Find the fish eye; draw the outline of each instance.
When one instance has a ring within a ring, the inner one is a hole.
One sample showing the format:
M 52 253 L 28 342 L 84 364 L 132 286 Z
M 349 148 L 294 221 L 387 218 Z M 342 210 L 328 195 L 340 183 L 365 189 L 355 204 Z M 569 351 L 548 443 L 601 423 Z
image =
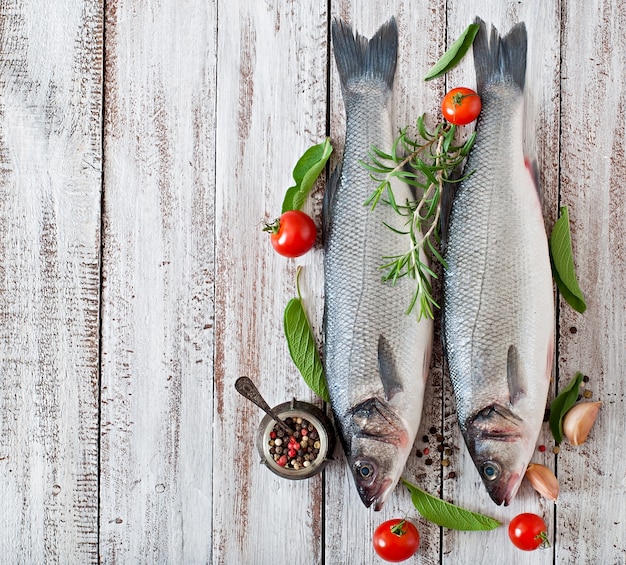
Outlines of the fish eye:
M 374 471 L 370 463 L 366 462 L 357 462 L 355 466 L 358 474 L 360 478 L 364 479 L 368 479 L 372 477 Z
M 487 461 L 482 464 L 481 472 L 484 478 L 489 481 L 494 481 L 499 478 L 501 473 L 501 469 L 499 464 L 493 461 Z

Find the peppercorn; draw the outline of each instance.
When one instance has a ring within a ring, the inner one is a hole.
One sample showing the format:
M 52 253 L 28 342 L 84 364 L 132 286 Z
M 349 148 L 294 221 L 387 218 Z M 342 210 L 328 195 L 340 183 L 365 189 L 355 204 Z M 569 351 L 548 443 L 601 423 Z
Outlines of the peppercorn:
M 424 443 L 428 443 L 429 442 L 429 438 L 428 435 L 424 435 L 422 439 Z
M 451 479 L 457 478 L 456 477 L 456 473 L 453 471 L 452 471 L 448 474 L 448 478 Z
M 444 459 L 441 461 L 441 465 L 445 467 L 449 466 L 449 461 L 448 459 Z
M 434 426 L 430 428 L 429 432 L 432 434 L 436 434 L 437 430 Z
M 418 450 L 416 452 L 416 456 L 419 458 L 421 458 L 423 455 L 422 451 Z
M 303 468 L 305 461 L 310 465 L 318 456 L 321 445 L 320 439 L 314 440 L 314 438 L 319 438 L 319 434 L 313 425 L 301 418 L 286 418 L 285 423 L 291 427 L 294 431 L 292 435 L 288 436 L 276 425 L 270 433 L 270 439 L 268 443 L 271 456 L 278 465 L 288 470 L 298 470 Z M 306 430 L 306 433 L 302 434 L 302 430 Z
M 433 464 L 433 460 L 431 458 L 427 458 L 425 461 L 426 466 L 427 465 L 431 465 Z
M 584 398 L 588 399 L 591 398 L 592 398 L 593 394 L 591 390 L 585 390 L 583 394 Z

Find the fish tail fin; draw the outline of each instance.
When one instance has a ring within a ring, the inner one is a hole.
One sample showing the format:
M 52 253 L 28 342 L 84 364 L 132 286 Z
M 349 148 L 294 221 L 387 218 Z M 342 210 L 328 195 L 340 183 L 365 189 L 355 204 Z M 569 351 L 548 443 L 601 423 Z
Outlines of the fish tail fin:
M 525 84 L 527 43 L 527 32 L 524 22 L 519 22 L 502 38 L 495 27 L 491 25 L 491 31 L 487 32 L 487 24 L 482 20 L 476 17 L 476 23 L 480 25 L 480 29 L 474 41 L 473 50 L 478 92 L 480 94 L 488 83 L 512 80 L 523 92 Z
M 382 82 L 387 89 L 391 90 L 393 84 L 397 60 L 398 42 L 398 32 L 395 18 L 391 17 L 387 22 L 383 24 L 369 41 L 358 33 L 354 34 L 351 26 L 341 20 L 335 19 L 332 24 L 332 35 L 334 47 L 334 53 L 344 95 L 354 90 L 361 82 Z

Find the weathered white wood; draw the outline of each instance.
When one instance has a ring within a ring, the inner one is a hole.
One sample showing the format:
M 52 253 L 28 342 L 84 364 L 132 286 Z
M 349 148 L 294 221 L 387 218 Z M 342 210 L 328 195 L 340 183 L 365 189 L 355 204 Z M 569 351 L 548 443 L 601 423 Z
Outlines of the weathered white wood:
M 588 390 L 604 404 L 588 443 L 576 449 L 564 443 L 557 458 L 547 425 L 539 441 L 549 448 L 533 460 L 555 467 L 562 487 L 557 507 L 542 501 L 526 484 L 511 507 L 498 508 L 488 499 L 459 433 L 450 386 L 443 372 L 438 336 L 421 427 L 414 449 L 430 448 L 431 465 L 412 455 L 403 476 L 435 495 L 500 519 L 505 526 L 490 533 L 445 531 L 417 517 L 423 543 L 412 563 L 626 563 L 626 466 L 620 454 L 623 447 L 626 356 L 626 293 L 623 289 L 626 167 L 622 144 L 626 98 L 626 14 L 622 0 L 563 1 L 433 0 L 428 3 L 285 2 L 128 1 L 67 0 L 45 3 L 31 1 L 0 3 L 0 530 L 0 561 L 32 563 L 381 563 L 371 548 L 371 532 L 383 519 L 415 514 L 407 492 L 400 486 L 379 514 L 362 507 L 339 446 L 323 477 L 297 482 L 281 480 L 259 464 L 253 440 L 262 412 L 235 392 L 233 382 L 244 373 L 253 378 L 271 405 L 296 397 L 316 402 L 290 361 L 282 328 L 283 307 L 295 293 L 295 267 L 303 266 L 300 290 L 319 339 L 322 325 L 323 275 L 321 246 L 296 261 L 273 253 L 261 226 L 277 216 L 297 157 L 329 132 L 335 148 L 333 167 L 343 150 L 344 113 L 329 37 L 329 17 L 341 16 L 368 37 L 392 14 L 399 20 L 400 54 L 394 95 L 396 127 L 410 124 L 424 111 L 433 124 L 445 87 L 475 84 L 471 56 L 445 78 L 424 84 L 424 73 L 477 14 L 505 33 L 515 21 L 525 20 L 529 31 L 528 86 L 537 123 L 537 148 L 547 225 L 551 230 L 559 204 L 570 206 L 576 266 L 590 309 L 581 316 L 561 302 L 556 386 L 562 387 L 578 369 L 589 376 Z M 546 516 L 553 549 L 529 554 L 515 550 L 507 540 L 506 523 L 523 509 Z M 319 223 L 322 182 L 305 207 Z M 442 469 L 436 436 L 440 433 L 453 451 Z M 104 183 L 102 175 L 101 119 L 104 80 Z M 107 48 L 103 78 L 103 32 Z
M 106 563 L 207 563 L 211 558 L 213 368 L 213 233 L 216 36 L 216 5 L 201 0 L 151 2 L 107 2 L 106 23 L 104 218 L 103 240 L 101 501 L 100 552 Z
M 394 121 L 396 129 L 413 125 L 421 114 L 426 113 L 431 124 L 438 120 L 439 101 L 443 93 L 443 84 L 424 83 L 422 78 L 444 51 L 445 27 L 444 2 L 411 5 L 401 2 L 388 2 L 369 5 L 367 9 L 349 2 L 335 2 L 331 15 L 347 21 L 361 34 L 369 38 L 390 16 L 395 16 L 399 31 L 399 52 L 394 87 Z M 407 515 L 416 521 L 420 530 L 421 549 L 415 562 L 432 564 L 439 563 L 440 536 L 438 527 L 421 519 L 413 507 L 407 489 L 400 484 L 379 513 L 365 508 L 359 497 L 342 451 L 338 449 L 338 464 L 327 472 L 326 505 L 326 563 L 376 563 L 381 562 L 372 549 L 372 534 L 376 527 L 386 519 Z M 441 361 L 439 341 L 437 337 L 437 354 L 433 356 L 433 371 L 429 378 L 421 424 L 413 452 L 428 445 L 432 453 L 427 457 L 410 456 L 403 477 L 435 495 L 440 483 L 441 466 L 436 439 L 428 431 L 433 426 L 441 433 Z M 331 50 L 331 135 L 340 151 L 343 147 L 345 132 L 345 112 L 335 63 Z M 429 435 L 430 442 L 426 445 L 422 439 L 425 434 Z M 425 463 L 427 458 L 433 458 L 432 466 Z M 338 162 L 340 155 L 334 157 L 334 163 Z
M 327 16 L 325 3 L 309 0 L 302 2 L 219 2 L 216 206 L 216 318 L 214 496 L 213 562 L 219 563 L 319 563 L 323 562 L 322 481 L 320 476 L 304 481 L 289 481 L 276 476 L 260 465 L 254 442 L 262 414 L 258 408 L 237 394 L 233 385 L 238 376 L 247 375 L 255 381 L 268 402 L 274 406 L 295 397 L 306 400 L 313 398 L 290 360 L 282 327 L 283 312 L 288 300 L 296 295 L 295 278 L 296 264 L 304 267 L 301 282 L 304 300 L 317 320 L 321 311 L 321 253 L 319 249 L 296 261 L 277 256 L 261 228 L 279 215 L 285 191 L 293 182 L 291 171 L 305 148 L 324 139 L 326 126 L 326 84 Z M 319 193 L 305 208 L 314 213 L 319 225 Z
M 557 514 L 556 558 L 558 563 L 626 563 L 626 462 L 622 454 L 624 447 L 626 385 L 626 291 L 624 287 L 626 226 L 626 163 L 623 140 L 626 123 L 623 109 L 626 102 L 626 12 L 624 3 L 597 0 L 583 3 L 568 1 L 563 4 L 563 38 L 561 80 L 562 92 L 561 183 L 561 204 L 569 207 L 577 271 L 589 308 L 582 316 L 562 303 L 560 337 L 559 384 L 563 387 L 578 370 L 588 375 L 592 399 L 604 402 L 600 414 L 587 442 L 578 448 L 563 444 L 558 460 L 559 477 L 564 488 Z
M 7 563 L 96 563 L 98 559 L 97 535 L 98 497 L 98 336 L 101 143 L 102 6 L 100 0 L 47 2 L 6 2 L 0 4 L 0 493 L 0 560 Z

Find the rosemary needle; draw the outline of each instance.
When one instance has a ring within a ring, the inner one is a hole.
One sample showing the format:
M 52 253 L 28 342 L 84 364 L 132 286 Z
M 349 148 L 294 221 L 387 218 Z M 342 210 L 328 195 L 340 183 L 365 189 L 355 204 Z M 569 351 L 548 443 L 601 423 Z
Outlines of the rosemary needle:
M 445 262 L 438 250 L 442 192 L 446 184 L 453 182 L 453 175 L 459 168 L 471 150 L 475 139 L 474 132 L 463 145 L 454 145 L 456 129 L 454 125 L 439 123 L 431 133 L 426 128 L 423 115 L 416 123 L 417 137 L 409 136 L 408 127 L 401 130 L 389 153 L 373 146 L 368 153 L 368 160 L 361 163 L 378 185 L 364 203 L 373 210 L 381 203 L 391 206 L 398 215 L 405 217 L 405 230 L 400 230 L 384 224 L 400 236 L 408 239 L 407 252 L 400 255 L 383 255 L 381 269 L 384 273 L 382 279 L 393 284 L 401 277 L 408 277 L 416 280 L 415 290 L 407 309 L 407 315 L 419 304 L 418 319 L 423 316 L 434 318 L 434 309 L 440 308 L 433 296 L 431 279 L 438 276 L 421 258 L 422 251 L 445 266 Z M 416 200 L 398 204 L 395 200 L 391 183 L 392 179 L 397 179 L 415 188 L 419 196 Z

